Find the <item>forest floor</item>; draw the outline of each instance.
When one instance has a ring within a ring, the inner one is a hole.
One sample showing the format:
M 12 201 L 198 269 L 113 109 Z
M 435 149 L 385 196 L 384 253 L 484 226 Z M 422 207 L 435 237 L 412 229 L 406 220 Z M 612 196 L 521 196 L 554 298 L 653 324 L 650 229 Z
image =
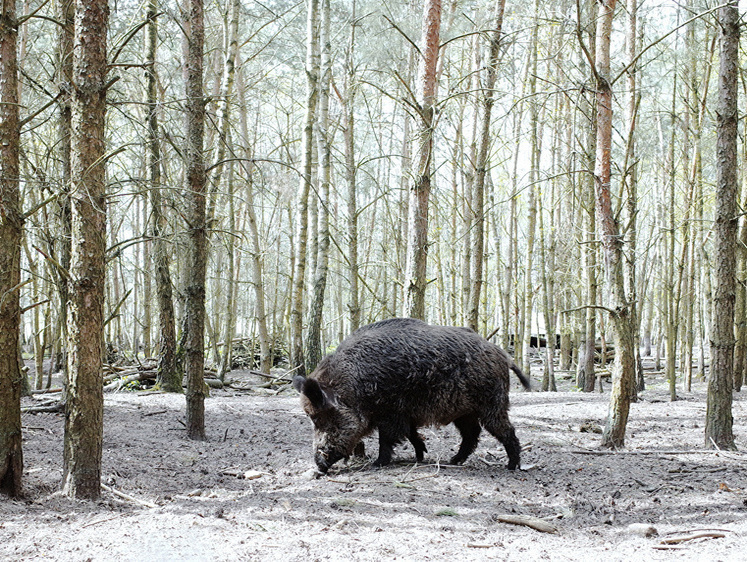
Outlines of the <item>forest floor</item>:
M 744 560 L 747 534 L 747 453 L 747 406 L 741 393 L 734 396 L 734 431 L 740 452 L 715 452 L 704 448 L 705 384 L 699 381 L 691 393 L 679 390 L 679 400 L 671 403 L 662 375 L 651 375 L 639 402 L 632 404 L 624 451 L 600 450 L 600 430 L 606 419 L 608 394 L 571 392 L 569 380 L 560 380 L 561 393 L 511 391 L 511 417 L 523 446 L 522 470 L 508 472 L 504 450 L 492 436 L 484 436 L 477 450 L 461 468 L 444 464 L 459 444 L 453 426 L 422 430 L 429 450 L 424 463 L 415 463 L 411 445 L 398 447 L 393 465 L 373 470 L 368 462 L 337 463 L 326 477 L 312 478 L 311 426 L 291 389 L 277 395 L 256 386 L 248 390 L 214 390 L 206 403 L 207 442 L 196 442 L 185 439 L 184 396 L 143 391 L 106 394 L 103 454 L 103 496 L 98 502 L 74 501 L 61 495 L 63 414 L 24 414 L 25 497 L 16 501 L 0 498 L 0 560 L 115 561 L 356 560 L 647 560 Z M 555 528 L 556 534 L 502 522 L 506 515 L 540 518 Z M 248 373 L 232 372 L 229 377 L 259 384 Z M 365 442 L 369 453 L 377 450 L 375 436 Z

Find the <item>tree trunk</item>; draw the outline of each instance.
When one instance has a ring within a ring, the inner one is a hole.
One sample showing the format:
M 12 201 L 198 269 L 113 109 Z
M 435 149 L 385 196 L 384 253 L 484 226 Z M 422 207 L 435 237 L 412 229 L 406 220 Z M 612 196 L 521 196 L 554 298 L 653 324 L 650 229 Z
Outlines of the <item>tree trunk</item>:
M 306 275 L 309 210 L 309 196 L 312 180 L 313 152 L 313 132 L 318 96 L 317 85 L 319 78 L 318 43 L 318 16 L 319 0 L 308 0 L 307 20 L 306 97 L 306 111 L 304 123 L 301 173 L 302 173 L 297 214 L 297 231 L 295 267 L 291 300 L 290 325 L 291 342 L 290 359 L 290 367 L 299 375 L 305 375 L 303 333 L 304 301 Z
M 347 188 L 346 196 L 347 212 L 348 255 L 349 295 L 348 310 L 350 321 L 350 332 L 357 330 L 361 324 L 361 308 L 358 279 L 359 275 L 358 250 L 358 214 L 356 176 L 355 143 L 354 131 L 355 123 L 354 103 L 356 90 L 354 52 L 355 40 L 356 14 L 356 2 L 353 0 L 350 29 L 350 39 L 346 59 L 345 88 L 343 101 L 345 118 L 344 139 L 345 173 Z
M 59 118 L 59 154 L 61 165 L 61 193 L 55 205 L 61 227 L 60 236 L 55 238 L 61 271 L 55 271 L 59 296 L 58 320 L 60 336 L 59 357 L 56 361 L 67 374 L 67 355 L 68 325 L 67 318 L 69 294 L 69 275 L 71 256 L 71 203 L 70 199 L 71 181 L 72 98 L 71 88 L 73 71 L 74 10 L 75 0 L 61 0 L 60 6 L 59 20 L 65 24 L 58 28 L 58 64 L 59 74 L 56 78 L 60 85 Z M 66 394 L 67 377 L 63 381 L 63 399 Z
M 253 155 L 253 144 L 249 144 L 249 138 L 245 97 L 245 84 L 243 78 L 243 74 L 239 71 L 238 82 L 238 90 L 240 106 L 240 129 L 245 150 L 242 166 L 246 174 L 246 216 L 250 240 L 251 272 L 255 298 L 255 308 L 260 348 L 260 359 L 259 370 L 264 373 L 269 373 L 272 366 L 272 358 L 265 300 L 265 282 L 263 273 L 264 265 L 263 256 L 264 252 L 261 243 L 254 202 L 254 187 L 253 178 L 254 166 L 252 161 Z M 288 270 L 293 271 L 293 263 Z M 291 244 L 291 255 L 293 252 L 293 245 Z
M 225 56 L 219 97 L 217 131 L 217 149 L 212 174 L 208 181 L 209 197 L 209 204 L 206 212 L 208 224 L 212 224 L 215 217 L 215 212 L 224 166 L 223 162 L 229 149 L 228 137 L 230 121 L 231 97 L 233 93 L 235 70 L 239 51 L 238 38 L 238 31 L 240 16 L 240 0 L 230 0 L 230 17 L 226 34 Z
M 329 100 L 332 66 L 330 36 L 330 0 L 322 0 L 320 30 L 321 58 L 321 72 L 319 88 L 318 143 L 319 164 L 318 213 L 318 249 L 316 273 L 314 281 L 312 297 L 310 305 L 305 367 L 310 371 L 314 370 L 322 357 L 322 320 L 328 273 L 330 238 L 330 217 L 329 208 L 330 204 L 331 158 L 331 138 L 329 128 Z
M 638 165 L 636 151 L 636 136 L 637 114 L 640 97 L 637 87 L 638 68 L 635 61 L 638 51 L 638 26 L 637 22 L 638 0 L 627 0 L 626 10 L 628 16 L 626 42 L 626 60 L 632 65 L 628 71 L 627 79 L 626 106 L 625 117 L 627 133 L 625 157 L 625 164 L 623 168 L 623 182 L 627 192 L 625 200 L 627 226 L 628 232 L 627 273 L 631 311 L 631 321 L 633 326 L 636 363 L 636 383 L 634 387 L 634 397 L 637 397 L 637 392 L 645 389 L 645 383 L 640 355 L 640 306 L 638 300 L 637 273 L 638 204 Z
M 21 318 L 19 293 L 20 289 L 21 241 L 24 221 L 21 208 L 19 176 L 20 136 L 17 53 L 17 24 L 15 2 L 3 2 L 0 8 L 0 492 L 15 497 L 21 494 L 23 466 L 20 400 L 22 385 L 22 376 L 18 356 Z
M 711 372 L 708 380 L 705 446 L 723 449 L 735 449 L 732 412 L 736 251 L 738 219 L 737 199 L 738 193 L 738 166 L 737 143 L 738 117 L 737 93 L 739 36 L 739 19 L 738 2 L 732 0 L 727 6 L 719 9 L 718 16 L 721 31 L 718 103 L 717 107 L 716 188 L 715 220 L 714 224 L 715 258 L 714 262 L 715 287 L 713 305 L 713 327 L 711 337 Z
M 206 176 L 203 157 L 203 146 L 205 111 L 205 103 L 203 91 L 203 76 L 204 16 L 202 0 L 188 0 L 185 6 L 185 39 L 186 43 L 184 67 L 186 91 L 186 197 L 189 205 L 187 213 L 189 242 L 186 278 L 185 345 L 185 374 L 187 378 L 186 405 L 187 434 L 190 439 L 205 440 L 204 413 L 205 385 L 204 381 L 205 295 L 207 256 L 206 193 Z
M 72 136 L 72 226 L 71 289 L 69 315 L 68 369 L 69 379 L 68 395 L 65 407 L 64 455 L 62 484 L 64 494 L 81 499 L 97 499 L 100 495 L 103 425 L 103 349 L 106 229 L 105 111 L 106 107 L 107 42 L 109 9 L 107 0 L 87 0 L 76 2 L 73 74 Z
M 485 179 L 489 162 L 490 128 L 493 106 L 495 97 L 494 93 L 505 4 L 505 0 L 497 0 L 495 8 L 495 26 L 490 38 L 490 44 L 487 65 L 487 73 L 482 90 L 482 110 L 479 127 L 477 159 L 475 163 L 474 206 L 474 239 L 472 267 L 472 282 L 470 294 L 468 314 L 468 325 L 477 332 L 479 327 L 480 298 L 483 282 L 483 267 L 485 219 L 484 205 L 485 197 Z
M 631 311 L 626 295 L 623 266 L 622 240 L 611 200 L 612 95 L 610 80 L 610 44 L 614 11 L 616 0 L 608 0 L 599 2 L 600 9 L 597 24 L 596 47 L 597 129 L 597 146 L 595 167 L 596 203 L 605 258 L 605 270 L 613 307 L 612 319 L 615 332 L 615 350 L 616 356 L 607 422 L 602 439 L 602 446 L 613 448 L 623 447 L 632 391 L 632 387 L 635 377 L 635 360 Z
M 160 333 L 158 355 L 157 382 L 160 389 L 167 392 L 182 392 L 182 374 L 176 370 L 176 338 L 172 286 L 169 264 L 169 255 L 165 237 L 167 221 L 163 213 L 161 175 L 161 152 L 159 132 L 158 105 L 158 78 L 156 66 L 157 56 L 157 24 L 158 0 L 149 0 L 146 17 L 148 21 L 146 37 L 146 67 L 147 138 L 146 164 L 150 187 L 149 191 L 151 216 L 150 231 L 153 244 L 152 253 L 154 268 Z
M 441 0 L 426 0 L 424 4 L 418 83 L 418 126 L 414 164 L 415 168 L 414 172 L 415 182 L 410 189 L 408 221 L 408 230 L 404 311 L 407 316 L 425 320 L 425 293 L 427 285 L 428 217 L 432 175 L 434 112 L 437 78 L 436 74 L 440 36 L 441 12 Z

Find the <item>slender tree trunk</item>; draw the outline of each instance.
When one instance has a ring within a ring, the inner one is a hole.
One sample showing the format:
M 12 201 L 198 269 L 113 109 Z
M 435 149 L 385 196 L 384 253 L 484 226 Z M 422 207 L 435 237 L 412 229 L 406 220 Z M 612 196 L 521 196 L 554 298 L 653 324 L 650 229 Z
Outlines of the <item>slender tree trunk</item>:
M 435 101 L 437 78 L 436 74 L 440 36 L 441 14 L 441 0 L 426 0 L 424 6 L 418 84 L 418 111 L 417 152 L 413 163 L 415 182 L 411 187 L 409 200 L 407 258 L 404 308 L 406 315 L 415 318 L 425 319 L 425 293 L 427 284 L 428 226 L 429 201 L 432 182 L 433 137 Z
M 489 162 L 490 128 L 494 98 L 494 90 L 496 78 L 503 19 L 505 0 L 497 0 L 495 7 L 495 18 L 494 29 L 491 35 L 487 65 L 487 73 L 482 91 L 482 108 L 479 127 L 477 159 L 475 163 L 474 208 L 474 216 L 475 224 L 472 269 L 472 282 L 470 294 L 468 316 L 468 325 L 477 332 L 479 327 L 480 298 L 483 282 L 483 267 L 485 219 L 484 203 L 485 199 L 485 179 Z
M 300 375 L 305 375 L 304 358 L 303 326 L 309 216 L 309 195 L 312 182 L 313 152 L 313 133 L 318 95 L 317 86 L 319 78 L 318 45 L 319 40 L 318 23 L 319 0 L 307 0 L 307 18 L 306 99 L 306 112 L 303 131 L 302 174 L 297 215 L 298 226 L 297 231 L 295 267 L 293 278 L 290 319 L 291 345 L 290 355 L 291 367 Z
M 635 61 L 638 51 L 638 26 L 637 22 L 638 0 L 627 0 L 626 10 L 627 14 L 626 58 L 631 67 L 628 71 L 627 82 L 625 118 L 627 133 L 623 181 L 627 192 L 625 200 L 628 239 L 627 264 L 628 298 L 631 308 L 631 322 L 633 326 L 636 363 L 636 383 L 634 387 L 634 397 L 637 397 L 637 392 L 646 389 L 640 354 L 640 306 L 638 301 L 637 272 L 638 203 L 638 170 L 636 148 L 636 136 L 637 114 L 640 97 L 637 88 L 638 67 Z
M 595 169 L 597 215 L 600 220 L 600 228 L 605 258 L 605 270 L 613 307 L 612 317 L 615 333 L 616 364 L 614 369 L 607 423 L 602 438 L 602 446 L 615 448 L 623 446 L 635 374 L 635 359 L 630 307 L 626 297 L 623 264 L 622 240 L 611 200 L 612 98 L 610 79 L 610 47 L 613 18 L 616 0 L 599 1 L 600 10 L 597 22 L 596 50 L 597 124 L 597 145 Z
M 70 199 L 71 181 L 72 96 L 71 90 L 73 67 L 74 0 L 61 0 L 58 18 L 65 24 L 58 28 L 58 64 L 59 74 L 57 78 L 60 86 L 61 94 L 58 109 L 59 152 L 61 165 L 61 192 L 56 204 L 62 234 L 57 237 L 56 244 L 58 248 L 59 261 L 62 271 L 56 273 L 59 297 L 58 321 L 60 328 L 60 350 L 58 362 L 64 372 L 67 373 L 67 355 L 68 325 L 67 318 L 69 294 L 69 275 L 71 256 L 71 203 Z M 63 400 L 66 395 L 67 387 L 67 376 L 63 381 Z
M 599 288 L 597 256 L 598 252 L 597 241 L 597 227 L 595 205 L 595 179 L 592 173 L 583 175 L 582 194 L 585 204 L 580 206 L 587 210 L 581 212 L 586 215 L 585 242 L 583 250 L 584 274 L 586 285 L 586 304 L 584 326 L 577 370 L 577 385 L 585 392 L 594 392 L 596 379 L 595 370 L 596 336 L 597 332 L 597 309 Z M 581 113 L 582 123 L 587 123 L 583 116 L 588 115 L 589 123 L 585 128 L 586 134 L 583 166 L 587 170 L 593 170 L 597 143 L 597 108 L 584 95 Z M 592 61 L 596 54 L 596 29 L 594 24 L 597 19 L 597 3 L 590 4 L 591 12 L 586 20 L 589 36 L 589 46 Z
M 246 148 L 242 164 L 246 177 L 246 190 L 244 194 L 246 201 L 246 216 L 250 242 L 251 270 L 252 282 L 255 298 L 255 308 L 260 348 L 260 359 L 259 370 L 264 373 L 269 373 L 272 366 L 272 357 L 265 300 L 265 281 L 263 273 L 264 265 L 263 257 L 264 253 L 261 242 L 254 201 L 254 187 L 253 178 L 254 166 L 252 161 L 253 155 L 253 143 L 249 143 L 249 138 L 245 96 L 245 85 L 241 71 L 238 77 L 238 90 L 240 105 L 240 128 L 243 144 Z M 292 262 L 288 270 L 294 271 Z M 291 255 L 293 255 L 293 244 L 291 243 Z
M 233 94 L 235 78 L 235 70 L 239 51 L 238 38 L 238 31 L 240 16 L 240 0 L 230 0 L 230 15 L 226 32 L 225 58 L 222 75 L 218 106 L 217 141 L 217 148 L 215 161 L 211 177 L 207 181 L 209 192 L 208 198 L 209 202 L 207 212 L 206 210 L 208 224 L 211 224 L 215 217 L 215 211 L 218 198 L 218 193 L 224 169 L 223 163 L 229 148 L 228 137 L 230 122 L 231 97 Z
M 529 132 L 530 156 L 527 220 L 527 244 L 525 258 L 524 287 L 522 313 L 523 322 L 522 339 L 522 365 L 525 373 L 530 373 L 531 367 L 530 358 L 531 350 L 532 321 L 534 306 L 534 258 L 537 223 L 537 197 L 540 155 L 539 118 L 539 104 L 536 98 L 536 91 L 538 56 L 539 10 L 539 0 L 534 1 L 534 12 L 529 52 L 528 79 L 529 113 Z
M 21 316 L 19 292 L 22 230 L 24 221 L 21 208 L 19 174 L 20 136 L 17 53 L 18 45 L 18 27 L 15 2 L 3 2 L 0 8 L 0 492 L 14 497 L 20 495 L 22 490 L 23 458 L 20 401 L 22 386 L 22 375 L 18 358 Z
M 204 380 L 205 298 L 207 258 L 206 189 L 206 176 L 203 157 L 203 146 L 205 115 L 205 103 L 203 91 L 203 80 L 204 16 L 202 0 L 187 0 L 185 7 L 185 56 L 184 67 L 186 91 L 186 196 L 189 206 L 187 214 L 189 231 L 188 266 L 186 274 L 186 300 L 184 345 L 185 351 L 185 374 L 187 378 L 186 405 L 187 434 L 190 439 L 205 440 L 204 414 L 205 386 Z
M 309 315 L 306 359 L 305 366 L 311 372 L 322 358 L 322 320 L 328 273 L 330 238 L 330 217 L 329 208 L 330 204 L 331 158 L 331 140 L 329 128 L 329 99 L 332 67 L 330 36 L 330 0 L 321 0 L 320 42 L 321 46 L 321 72 L 319 88 L 318 143 L 319 164 L 318 217 L 318 249 L 317 264 Z
M 708 381 L 705 446 L 723 449 L 735 449 L 732 412 L 736 251 L 738 219 L 737 205 L 738 189 L 738 165 L 737 142 L 738 118 L 738 81 L 739 19 L 738 2 L 734 0 L 718 10 L 718 18 L 721 29 L 719 83 L 717 112 L 716 183 L 716 198 L 714 231 L 715 247 L 714 274 L 716 279 L 713 306 L 713 328 L 711 336 L 711 371 Z
M 69 377 L 68 397 L 65 408 L 64 454 L 62 486 L 65 494 L 80 499 L 97 499 L 100 494 L 103 429 L 103 350 L 106 226 L 105 114 L 106 104 L 107 40 L 109 8 L 107 0 L 85 0 L 76 3 L 73 73 L 72 138 L 72 228 L 71 289 L 69 315 L 68 369 Z
M 146 37 L 146 101 L 148 110 L 147 123 L 147 141 L 146 164 L 150 187 L 149 191 L 151 216 L 150 229 L 153 246 L 152 251 L 158 307 L 159 329 L 159 339 L 157 381 L 160 389 L 167 392 L 182 392 L 182 375 L 176 369 L 176 341 L 175 320 L 168 248 L 165 238 L 167 223 L 163 210 L 161 176 L 161 152 L 159 130 L 157 55 L 157 24 L 158 0 L 149 0 L 146 17 L 148 22 Z
M 356 179 L 355 142 L 355 122 L 354 105 L 356 90 L 354 53 L 356 18 L 356 2 L 353 0 L 350 31 L 350 39 L 346 59 L 345 90 L 343 99 L 345 115 L 344 142 L 346 193 L 347 216 L 349 294 L 348 310 L 350 321 L 350 332 L 357 330 L 361 324 L 361 308 L 358 279 L 359 275 L 358 250 L 358 213 Z
M 226 175 L 226 196 L 228 207 L 228 232 L 225 238 L 226 254 L 228 262 L 225 273 L 227 287 L 224 312 L 225 322 L 222 339 L 224 343 L 223 351 L 218 369 L 218 378 L 223 381 L 226 374 L 231 371 L 233 344 L 236 320 L 236 277 L 235 234 L 237 230 L 235 196 L 234 169 L 234 162 L 228 162 L 226 165 L 228 169 Z M 227 135 L 226 141 L 230 142 L 231 135 Z

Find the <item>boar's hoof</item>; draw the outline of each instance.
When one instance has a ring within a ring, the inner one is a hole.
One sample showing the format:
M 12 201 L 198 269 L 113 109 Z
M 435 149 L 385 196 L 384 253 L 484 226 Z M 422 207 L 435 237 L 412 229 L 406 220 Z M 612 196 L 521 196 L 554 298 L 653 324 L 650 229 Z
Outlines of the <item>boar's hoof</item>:
M 507 465 L 507 469 L 512 471 L 517 469 L 519 465 L 518 461 L 511 460 Z

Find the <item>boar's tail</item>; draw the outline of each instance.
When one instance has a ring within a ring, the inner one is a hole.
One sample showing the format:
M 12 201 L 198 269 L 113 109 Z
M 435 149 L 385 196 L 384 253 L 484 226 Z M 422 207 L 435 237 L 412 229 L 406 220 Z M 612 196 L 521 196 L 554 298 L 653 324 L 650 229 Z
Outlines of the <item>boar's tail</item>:
M 523 387 L 527 390 L 531 390 L 531 384 L 529 380 L 522 371 L 517 365 L 513 359 L 506 351 L 499 347 L 497 348 L 503 356 L 508 365 L 511 370 L 515 372 Z
M 515 372 L 521 383 L 523 387 L 527 390 L 531 390 L 531 385 L 529 379 L 525 376 L 520 368 L 513 362 L 512 362 L 510 366 L 511 370 Z

